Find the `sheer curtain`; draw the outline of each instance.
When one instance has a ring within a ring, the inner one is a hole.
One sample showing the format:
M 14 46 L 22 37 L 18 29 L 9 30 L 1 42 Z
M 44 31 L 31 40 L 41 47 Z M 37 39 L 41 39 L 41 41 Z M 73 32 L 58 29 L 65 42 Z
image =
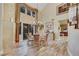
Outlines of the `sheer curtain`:
M 69 10 L 68 14 L 69 12 L 69 21 L 72 22 L 73 25 L 76 21 L 76 6 L 72 7 L 70 7 Z

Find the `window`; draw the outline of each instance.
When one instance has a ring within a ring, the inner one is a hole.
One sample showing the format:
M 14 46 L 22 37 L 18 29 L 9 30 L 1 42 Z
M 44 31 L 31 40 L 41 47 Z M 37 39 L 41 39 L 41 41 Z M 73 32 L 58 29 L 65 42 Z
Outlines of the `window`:
M 20 12 L 25 13 L 25 7 L 21 7 L 20 10 Z
M 32 11 L 32 16 L 35 17 L 35 13 L 36 12 Z
M 23 4 L 21 4 L 20 7 L 20 12 L 28 15 L 34 17 L 36 17 L 36 10 L 29 7 Z
M 27 15 L 31 16 L 31 12 L 28 8 L 27 11 Z

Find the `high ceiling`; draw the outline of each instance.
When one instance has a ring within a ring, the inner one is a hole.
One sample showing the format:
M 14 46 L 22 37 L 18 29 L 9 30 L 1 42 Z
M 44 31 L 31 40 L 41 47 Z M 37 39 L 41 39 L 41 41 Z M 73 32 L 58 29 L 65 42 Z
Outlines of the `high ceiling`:
M 26 3 L 32 7 L 36 8 L 40 11 L 44 9 L 42 8 L 45 8 L 47 4 L 48 3 Z

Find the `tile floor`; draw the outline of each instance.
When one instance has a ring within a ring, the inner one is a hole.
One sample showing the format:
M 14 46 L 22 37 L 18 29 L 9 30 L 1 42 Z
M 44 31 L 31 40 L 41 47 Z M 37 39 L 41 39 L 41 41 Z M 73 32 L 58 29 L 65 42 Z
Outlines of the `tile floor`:
M 61 56 L 61 54 L 57 54 L 56 50 L 50 46 L 36 47 L 32 46 L 28 46 L 27 44 L 27 40 L 24 40 L 20 45 L 18 48 L 16 48 L 8 50 L 9 51 L 5 54 L 3 55 L 6 56 L 58 56 L 56 55 L 60 56 L 59 55 Z M 66 50 L 66 54 L 62 55 L 64 56 L 68 56 L 68 54 Z M 60 51 L 60 53 L 61 53 L 61 52 Z

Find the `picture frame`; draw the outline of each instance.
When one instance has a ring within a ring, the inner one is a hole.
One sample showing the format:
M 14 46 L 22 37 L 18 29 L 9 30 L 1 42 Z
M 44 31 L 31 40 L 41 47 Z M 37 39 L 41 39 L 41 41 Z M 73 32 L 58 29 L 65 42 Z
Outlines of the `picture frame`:
M 61 4 L 56 7 L 56 11 L 57 13 L 56 14 L 58 15 L 63 14 L 68 12 L 70 5 L 70 3 L 63 3 Z

